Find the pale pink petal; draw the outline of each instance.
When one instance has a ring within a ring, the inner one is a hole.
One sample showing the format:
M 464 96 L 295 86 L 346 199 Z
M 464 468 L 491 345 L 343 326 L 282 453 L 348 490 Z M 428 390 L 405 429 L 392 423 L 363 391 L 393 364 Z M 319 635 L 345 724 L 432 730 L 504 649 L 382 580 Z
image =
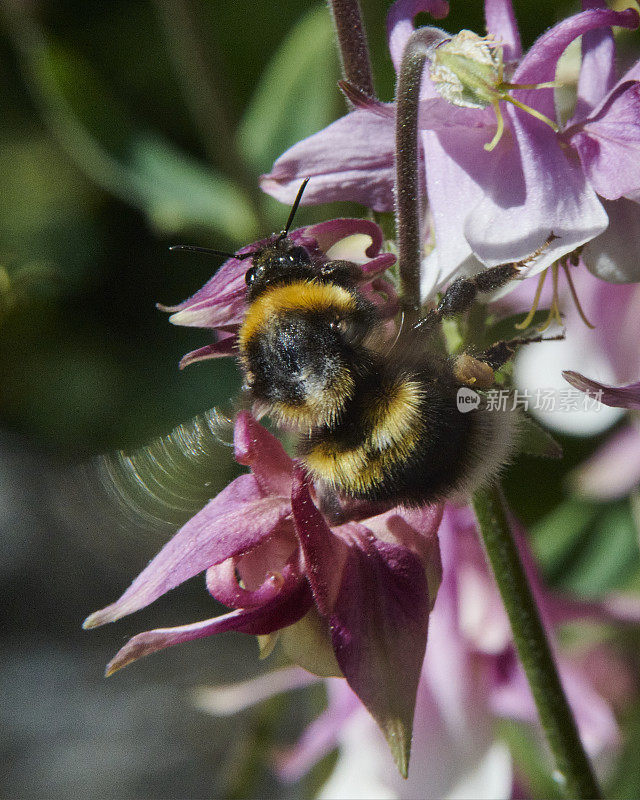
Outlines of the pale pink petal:
M 389 9 L 387 16 L 387 29 L 388 43 L 392 61 L 397 72 L 399 72 L 403 53 L 408 39 L 414 31 L 414 19 L 420 13 L 427 13 L 436 19 L 441 19 L 447 16 L 449 12 L 449 3 L 444 0 L 396 0 Z
M 619 730 L 611 708 L 601 696 L 597 694 L 587 681 L 581 670 L 575 667 L 565 658 L 559 658 L 558 665 L 561 679 L 570 705 L 575 716 L 582 741 L 589 754 L 593 756 L 615 745 L 619 740 Z M 489 699 L 493 712 L 497 715 L 532 723 L 537 721 L 537 713 L 525 675 L 521 667 L 514 657 L 511 665 L 509 677 L 496 685 Z
M 637 254 L 637 244 L 640 240 L 640 203 L 624 197 L 614 201 L 602 201 L 609 220 L 609 225 L 604 232 L 586 244 L 582 253 L 582 260 L 590 272 L 607 282 L 618 283 L 640 283 L 640 259 Z
M 543 124 L 530 124 L 530 118 L 516 109 L 507 109 L 516 135 L 513 152 L 505 151 L 497 165 L 494 179 L 485 189 L 486 195 L 470 213 L 465 226 L 465 235 L 476 256 L 488 266 L 525 259 L 548 242 L 541 255 L 521 271 L 523 277 L 535 274 L 605 230 L 608 223 L 607 216 L 594 191 L 586 181 L 581 169 L 566 158 L 552 130 Z M 548 241 L 552 233 L 556 238 Z
M 615 60 L 615 43 L 611 28 L 606 27 L 591 30 L 583 35 L 581 44 L 582 50 L 582 61 L 579 76 L 576 105 L 572 122 L 579 121 L 588 115 L 601 101 L 614 86 L 616 77 Z M 606 9 L 607 5 L 605 0 L 582 0 L 583 9 L 595 8 Z
M 619 85 L 606 98 L 574 131 L 570 129 L 566 132 L 571 145 L 577 150 L 585 173 L 598 194 L 607 199 L 612 200 L 640 191 L 640 82 L 628 82 Z
M 581 494 L 601 500 L 609 500 L 627 496 L 632 490 L 640 485 L 640 432 L 634 425 L 627 425 L 614 433 L 588 460 L 572 473 L 571 482 Z
M 237 416 L 234 432 L 234 452 L 236 460 L 240 463 L 251 468 L 254 477 L 264 492 L 285 498 L 290 497 L 293 462 L 284 449 L 280 441 L 255 420 L 248 411 L 240 411 Z
M 394 126 L 392 121 L 362 110 L 356 110 L 339 119 L 323 130 L 295 144 L 276 160 L 270 173 L 260 179 L 261 189 L 285 204 L 293 202 L 302 180 L 307 177 L 312 178 L 303 198 L 303 205 L 348 200 L 360 203 L 377 211 L 389 211 L 393 209 L 394 151 Z
M 356 696 L 343 679 L 330 679 L 326 681 L 329 698 L 329 707 L 324 711 L 307 727 L 294 747 L 278 755 L 276 761 L 278 775 L 283 781 L 294 782 L 304 776 L 314 765 L 337 745 L 344 726 L 349 718 L 357 709 L 362 708 Z
M 485 18 L 487 31 L 495 36 L 497 40 L 503 44 L 504 61 L 508 62 L 518 60 L 522 54 L 520 38 L 511 0 L 485 0 Z
M 562 375 L 571 385 L 597 399 L 605 405 L 621 408 L 640 409 L 640 382 L 635 383 L 620 387 L 609 386 L 588 378 L 574 371 L 563 371 Z
M 199 709 L 207 713 L 217 716 L 231 716 L 287 691 L 291 691 L 317 683 L 320 679 L 316 676 L 298 667 L 287 667 L 276 669 L 248 680 L 230 684 L 203 687 L 194 691 L 194 702 Z
M 631 28 L 637 27 L 639 19 L 638 12 L 630 8 L 620 12 L 602 8 L 594 8 L 582 12 L 563 20 L 536 40 L 530 49 L 524 56 L 513 76 L 512 82 L 526 84 L 553 81 L 555 77 L 557 62 L 564 51 L 575 38 L 595 29 L 616 26 Z M 537 109 L 551 119 L 555 119 L 555 111 L 553 89 L 518 90 L 515 95 L 520 101 Z
M 84 624 L 87 629 L 114 621 L 146 606 L 168 591 L 213 565 L 247 551 L 279 528 L 291 510 L 287 498 L 263 497 L 253 476 L 248 475 L 239 477 L 182 527 L 138 576 L 124 594 L 114 603 L 88 617 Z
M 145 656 L 174 645 L 228 631 L 234 631 L 257 635 L 264 635 L 292 624 L 300 619 L 312 605 L 312 599 L 307 582 L 299 579 L 295 584 L 283 588 L 281 592 L 263 606 L 249 609 L 237 609 L 219 617 L 173 628 L 157 629 L 136 635 L 121 649 L 107 666 L 105 674 L 110 675 L 138 659 Z

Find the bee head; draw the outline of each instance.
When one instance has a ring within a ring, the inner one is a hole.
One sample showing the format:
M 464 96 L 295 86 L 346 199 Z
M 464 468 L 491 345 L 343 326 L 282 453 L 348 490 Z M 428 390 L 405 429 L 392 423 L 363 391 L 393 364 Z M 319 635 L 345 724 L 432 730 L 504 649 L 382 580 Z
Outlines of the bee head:
M 252 302 L 263 293 L 266 289 L 298 280 L 310 279 L 314 277 L 315 273 L 311 258 L 308 252 L 303 246 L 294 244 L 288 237 L 279 236 L 274 241 L 251 254 L 252 258 L 252 265 L 245 274 L 245 279 L 247 286 L 247 301 Z
M 365 339 L 375 325 L 377 319 L 371 306 L 360 297 L 337 285 L 302 280 L 281 285 L 263 294 L 252 304 L 239 334 L 239 347 L 246 385 L 253 398 L 263 405 L 278 421 L 297 427 L 328 425 L 336 419 L 353 393 L 356 374 L 368 361 Z

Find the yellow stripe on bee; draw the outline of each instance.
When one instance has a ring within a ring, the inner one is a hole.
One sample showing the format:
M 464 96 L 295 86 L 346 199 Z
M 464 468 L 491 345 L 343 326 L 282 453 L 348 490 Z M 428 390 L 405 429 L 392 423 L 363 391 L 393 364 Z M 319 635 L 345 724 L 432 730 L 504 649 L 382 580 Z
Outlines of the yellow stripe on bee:
M 255 334 L 266 327 L 270 322 L 284 312 L 293 311 L 320 312 L 334 310 L 339 314 L 355 311 L 356 301 L 352 294 L 340 286 L 312 281 L 295 281 L 288 284 L 275 287 L 264 292 L 250 305 L 238 335 L 239 348 L 242 352 Z
M 376 401 L 365 415 L 365 422 L 370 428 L 359 445 L 350 449 L 345 449 L 336 441 L 319 442 L 304 458 L 305 464 L 314 479 L 322 481 L 337 490 L 349 493 L 362 494 L 381 484 L 392 469 L 407 459 L 419 445 L 424 427 L 421 411 L 422 387 L 419 381 L 404 379 L 399 381 L 380 397 Z

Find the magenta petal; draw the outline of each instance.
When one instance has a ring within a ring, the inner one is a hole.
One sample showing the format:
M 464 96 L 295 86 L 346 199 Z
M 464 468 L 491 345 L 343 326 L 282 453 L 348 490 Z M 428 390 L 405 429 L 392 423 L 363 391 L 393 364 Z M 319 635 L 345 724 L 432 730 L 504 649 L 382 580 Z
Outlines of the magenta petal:
M 370 282 L 379 276 L 392 266 L 396 261 L 397 259 L 395 255 L 391 253 L 383 253 L 362 265 L 361 264 L 361 269 L 363 276 L 363 282 Z
M 139 575 L 121 597 L 114 603 L 88 617 L 84 624 L 87 629 L 114 621 L 146 606 L 171 589 L 212 566 L 247 551 L 275 531 L 290 512 L 289 500 L 279 497 L 263 497 L 253 476 L 240 476 L 183 526 Z
M 449 12 L 449 4 L 443 0 L 396 0 L 390 8 L 387 15 L 387 34 L 390 53 L 396 72 L 399 72 L 403 53 L 407 41 L 414 30 L 413 20 L 420 13 L 428 13 L 437 20 L 446 17 Z
M 615 43 L 611 27 L 590 30 L 582 36 L 582 60 L 579 76 L 576 105 L 572 122 L 579 121 L 588 115 L 595 106 L 597 106 L 614 85 L 616 76 L 615 59 Z M 607 9 L 606 0 L 583 0 L 583 9 L 592 8 Z
M 605 100 L 578 128 L 577 132 L 570 136 L 570 142 L 577 150 L 585 173 L 598 194 L 607 199 L 612 200 L 640 191 L 640 83 L 634 81 L 620 84 Z
M 583 11 L 560 22 L 540 37 L 536 41 L 522 59 L 512 78 L 512 82 L 525 84 L 554 81 L 557 62 L 568 45 L 577 37 L 595 29 L 616 26 L 631 28 L 637 27 L 639 19 L 638 12 L 631 8 L 620 12 L 597 8 Z M 515 93 L 519 100 L 537 109 L 550 118 L 555 120 L 555 113 L 553 89 L 522 90 Z
M 321 131 L 295 144 L 276 160 L 270 173 L 259 179 L 263 190 L 280 201 L 289 204 L 293 202 L 302 180 L 307 177 L 312 178 L 305 192 L 302 204 L 315 204 L 333 201 L 348 200 L 360 203 L 377 211 L 389 211 L 393 209 L 394 156 L 394 126 L 393 121 L 362 110 L 356 110 L 339 119 Z
M 267 574 L 262 584 L 252 591 L 240 586 L 236 572 L 236 559 L 228 559 L 227 561 L 209 568 L 206 574 L 207 589 L 214 598 L 223 604 L 231 608 L 251 608 L 263 605 L 278 595 L 280 591 L 291 586 L 299 580 L 299 573 L 293 563 L 288 563 L 281 572 L 276 573 L 272 572 Z
M 495 36 L 498 42 L 503 43 L 504 60 L 508 62 L 518 60 L 522 54 L 520 38 L 511 0 L 485 0 L 485 18 L 487 31 Z
M 349 523 L 340 529 L 352 535 L 353 545 L 349 549 L 339 592 L 329 619 L 332 642 L 338 663 L 350 686 L 377 722 L 386 737 L 401 774 L 407 775 L 417 689 L 426 646 L 429 611 L 429 590 L 421 559 L 407 548 L 378 540 L 361 524 Z
M 121 649 L 107 666 L 106 671 L 107 676 L 126 666 L 139 658 L 174 645 L 228 631 L 234 631 L 257 635 L 264 635 L 292 624 L 302 618 L 312 605 L 312 599 L 307 582 L 301 579 L 292 587 L 282 590 L 278 595 L 262 606 L 249 609 L 238 609 L 219 617 L 173 628 L 157 629 L 136 635 Z
M 326 617 L 330 614 L 339 590 L 343 569 L 347 556 L 347 546 L 343 540 L 332 533 L 323 516 L 315 506 L 310 496 L 307 479 L 304 472 L 300 466 L 295 466 L 294 471 L 291 503 L 296 531 L 305 562 L 305 571 L 320 613 Z
M 235 334 L 229 333 L 225 333 L 216 343 L 204 346 L 188 353 L 179 361 L 179 368 L 182 369 L 192 364 L 211 359 L 235 355 L 236 339 Z
M 209 281 L 190 298 L 175 306 L 159 306 L 162 310 L 173 312 L 170 322 L 177 325 L 214 328 L 229 325 L 236 325 L 242 322 L 246 308 L 245 298 L 246 288 L 244 277 L 247 267 L 246 263 L 237 259 L 229 259 L 217 271 Z
M 605 405 L 622 408 L 633 409 L 640 409 L 640 382 L 635 383 L 620 387 L 615 387 L 600 383 L 573 371 L 563 371 L 562 375 L 569 383 L 581 391 L 597 398 Z
M 284 498 L 289 498 L 291 491 L 291 481 L 293 462 L 284 449 L 280 441 L 270 433 L 246 411 L 240 411 L 237 417 L 234 432 L 234 441 L 235 457 L 238 462 L 251 468 L 254 476 L 263 491 Z
M 371 239 L 371 243 L 364 252 L 368 258 L 374 258 L 379 254 L 383 241 L 383 234 L 381 228 L 375 223 L 369 220 L 357 218 L 340 218 L 312 225 L 306 228 L 306 233 L 316 239 L 319 249 L 325 253 L 335 244 L 346 237 L 358 234 L 368 235 Z

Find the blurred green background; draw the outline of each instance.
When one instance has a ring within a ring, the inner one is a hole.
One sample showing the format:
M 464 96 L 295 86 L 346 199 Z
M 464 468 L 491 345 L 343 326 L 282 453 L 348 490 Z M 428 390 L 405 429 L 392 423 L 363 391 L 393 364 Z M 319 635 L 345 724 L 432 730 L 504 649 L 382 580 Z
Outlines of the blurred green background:
M 195 686 L 242 679 L 262 671 L 254 641 L 233 634 L 171 650 L 103 682 L 102 667 L 129 634 L 154 625 L 176 624 L 214 613 L 200 581 L 190 582 L 138 618 L 87 635 L 79 630 L 83 617 L 115 598 L 181 521 L 156 527 L 120 516 L 96 481 L 90 458 L 106 451 L 135 448 L 213 405 L 228 409 L 240 383 L 232 362 L 206 362 L 181 372 L 176 367 L 183 353 L 207 343 L 207 332 L 171 327 L 155 304 L 180 302 L 203 284 L 218 264 L 207 256 L 168 253 L 168 245 L 182 241 L 231 250 L 281 227 L 288 210 L 258 192 L 257 178 L 285 148 L 341 115 L 345 106 L 335 84 L 340 74 L 328 9 L 322 4 L 298 0 L 240 3 L 230 0 L 56 0 L 2 0 L 0 42 L 0 519 L 6 619 L 2 649 L 3 796 L 9 797 L 187 797 L 308 796 L 330 764 L 328 760 L 301 786 L 281 787 L 269 768 L 272 749 L 290 740 L 322 705 L 322 688 L 279 699 L 231 720 L 215 720 L 194 709 L 189 692 Z M 571 499 L 563 481 L 568 470 L 596 448 L 598 440 L 565 440 L 566 460 L 548 464 L 524 458 L 509 472 L 506 489 L 515 511 L 531 529 L 550 582 L 592 595 L 614 587 L 640 587 L 637 527 L 629 500 L 600 504 Z M 379 97 L 392 99 L 394 77 L 385 42 L 385 2 L 363 2 Z M 515 3 L 525 45 L 578 5 L 524 1 Z M 639 738 L 632 732 L 611 791 L 622 798 L 640 795 Z M 481 2 L 455 2 L 446 27 L 483 30 Z M 364 208 L 338 204 L 299 211 L 299 224 L 343 214 L 364 215 Z M 526 746 L 519 754 L 541 795 L 553 792 Z M 235 472 L 230 450 L 221 447 L 219 472 L 212 480 L 221 488 Z M 616 642 L 626 658 L 635 662 L 638 636 Z M 640 730 L 640 713 L 627 707 L 623 716 L 631 732 Z M 630 52 L 640 44 L 636 33 L 621 43 Z

